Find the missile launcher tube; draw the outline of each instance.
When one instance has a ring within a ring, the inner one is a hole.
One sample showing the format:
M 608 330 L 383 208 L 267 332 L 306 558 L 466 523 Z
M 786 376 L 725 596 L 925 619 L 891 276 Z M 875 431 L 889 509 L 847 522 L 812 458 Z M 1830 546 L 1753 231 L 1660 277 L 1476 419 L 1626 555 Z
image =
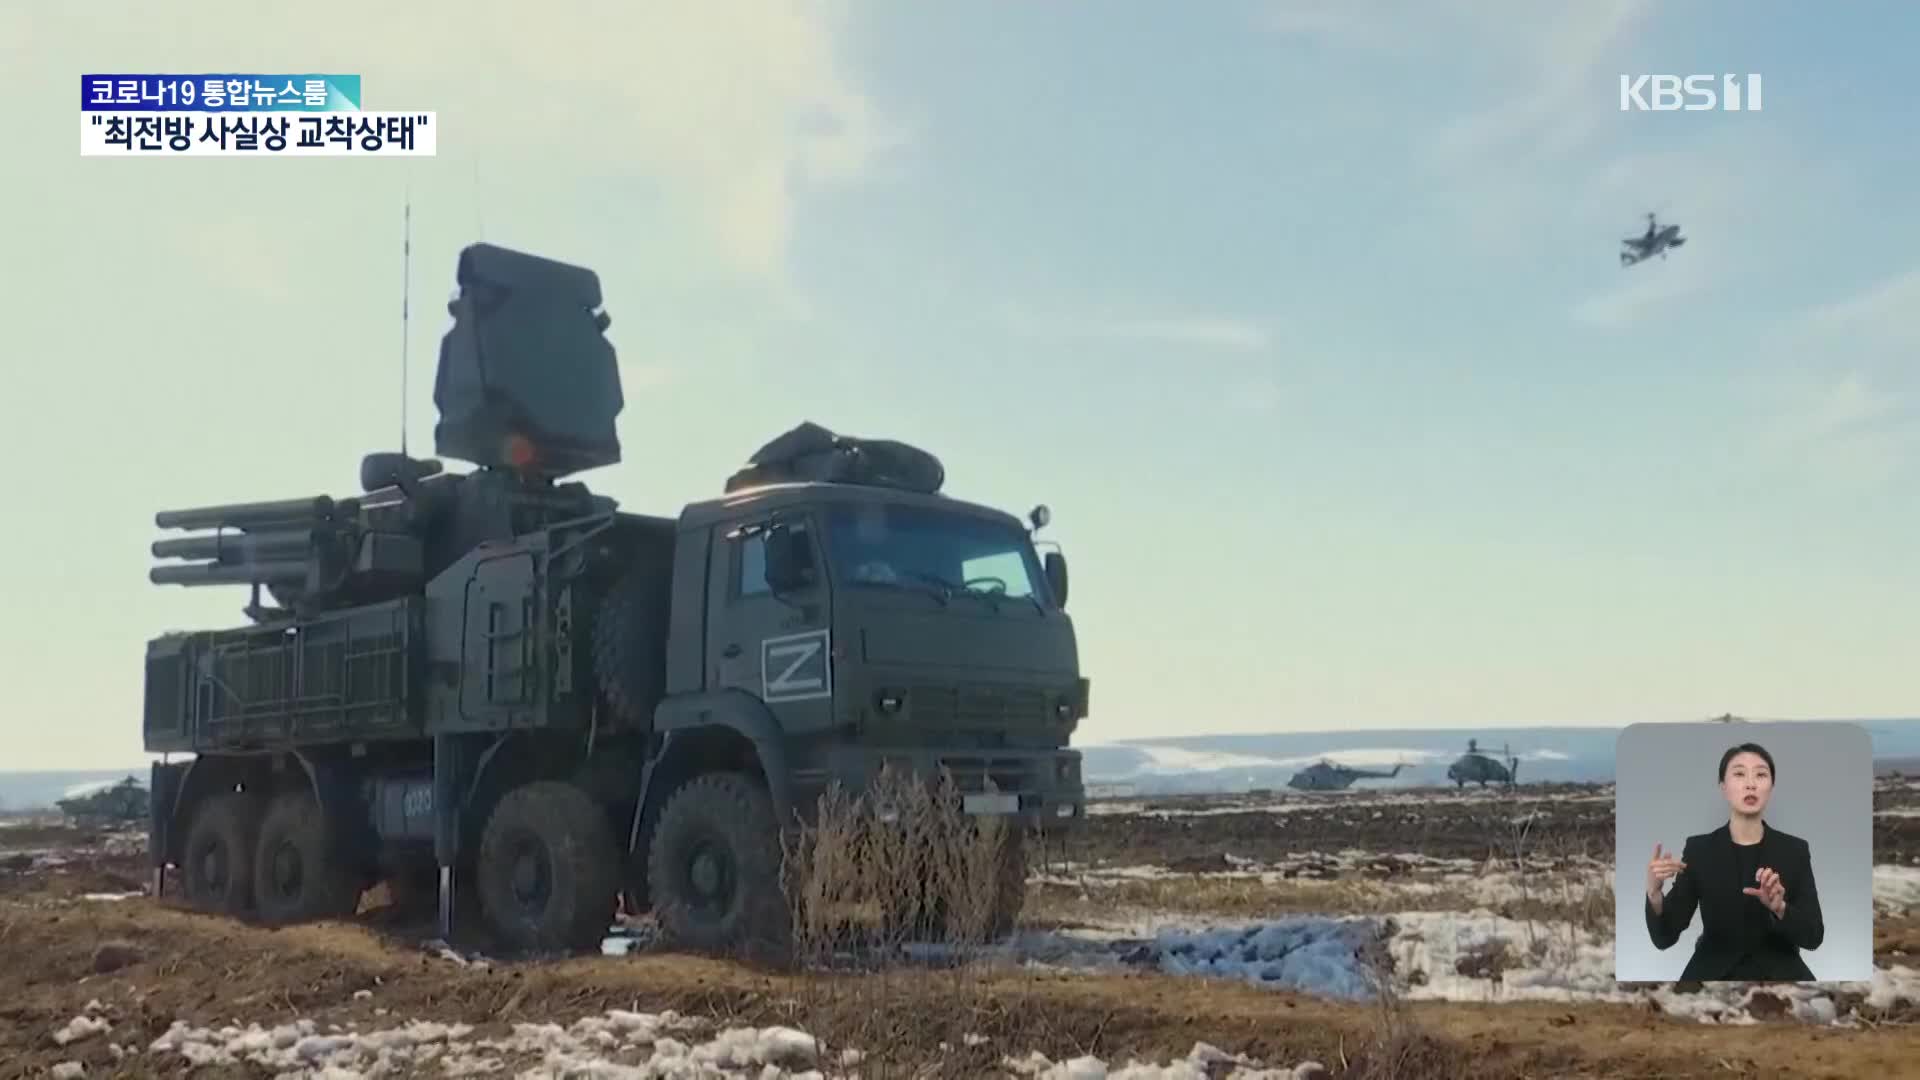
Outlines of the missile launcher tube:
M 210 562 L 150 568 L 149 579 L 153 584 L 194 586 L 240 584 L 300 584 L 307 580 L 308 568 L 305 561 L 260 562 L 232 565 Z
M 228 504 L 199 508 L 160 512 L 154 517 L 158 528 L 194 530 L 225 528 L 244 529 L 325 520 L 334 517 L 336 510 L 352 513 L 351 499 L 339 504 L 331 496 L 322 495 L 308 498 Z
M 153 542 L 151 553 L 156 558 L 171 558 L 195 560 L 211 560 L 224 564 L 273 561 L 305 558 L 313 544 L 313 535 L 308 529 L 252 533 L 233 532 Z

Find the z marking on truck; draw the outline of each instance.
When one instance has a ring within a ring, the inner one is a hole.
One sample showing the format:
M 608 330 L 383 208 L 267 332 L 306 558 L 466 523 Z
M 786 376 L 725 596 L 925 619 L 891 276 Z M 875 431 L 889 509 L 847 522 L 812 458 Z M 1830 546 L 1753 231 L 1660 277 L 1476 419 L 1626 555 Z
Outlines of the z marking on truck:
M 824 629 L 764 639 L 761 644 L 762 698 L 769 702 L 809 700 L 831 696 L 831 666 L 829 660 L 830 631 Z

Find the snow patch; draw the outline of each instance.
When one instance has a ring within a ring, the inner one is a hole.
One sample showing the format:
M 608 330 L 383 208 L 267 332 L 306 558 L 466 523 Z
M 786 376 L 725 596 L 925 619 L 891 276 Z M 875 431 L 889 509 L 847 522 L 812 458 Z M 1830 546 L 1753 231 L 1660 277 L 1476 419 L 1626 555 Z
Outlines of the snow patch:
M 1883 913 L 1900 914 L 1920 906 L 1920 867 L 1891 864 L 1878 864 L 1873 867 L 1873 900 L 1875 908 Z
M 147 1047 L 150 1054 L 176 1054 L 195 1066 L 234 1065 L 249 1062 L 298 1076 L 325 1075 L 328 1070 L 375 1070 L 385 1073 L 408 1071 L 401 1067 L 429 1061 L 474 1030 L 471 1026 L 416 1021 L 399 1028 L 364 1033 L 344 1032 L 321 1034 L 313 1020 L 305 1019 L 265 1029 L 256 1023 L 244 1029 L 233 1026 L 214 1029 L 196 1027 L 179 1020 Z
M 1868 1013 L 1920 1004 L 1920 971 L 1905 967 L 1877 970 L 1867 982 L 1800 984 L 1785 988 L 1713 983 L 1696 993 L 1677 993 L 1670 984 L 1656 988 L 1616 982 L 1612 939 L 1563 921 L 1518 921 L 1483 912 L 1412 912 L 1381 916 L 1305 916 L 1255 922 L 1185 918 L 1149 913 L 1125 922 L 1015 937 L 1010 948 L 1028 966 L 1105 970 L 1148 968 L 1168 973 L 1231 979 L 1344 1000 L 1370 1000 L 1384 976 L 1403 999 L 1492 1003 L 1524 1001 L 1651 1003 L 1666 1013 L 1712 1023 L 1755 1023 L 1750 1007 L 1754 993 L 1767 992 L 1784 1001 L 1792 1015 L 1805 1022 L 1845 1028 L 1859 1025 L 1850 1005 L 1856 999 Z M 1373 957 L 1391 961 L 1382 975 Z
M 1036 1051 L 1023 1058 L 1006 1057 L 1001 1066 L 1016 1076 L 1033 1077 L 1037 1080 L 1213 1080 L 1222 1076 L 1240 1080 L 1303 1080 L 1327 1074 L 1318 1062 L 1304 1062 L 1292 1068 L 1266 1068 L 1244 1055 L 1231 1055 L 1207 1043 L 1198 1042 L 1186 1058 L 1166 1065 L 1148 1064 L 1135 1060 L 1115 1070 L 1106 1061 L 1090 1056 L 1080 1056 L 1058 1064 Z
M 502 1074 L 531 1078 L 587 1076 L 647 1080 L 668 1077 L 817 1080 L 859 1067 L 865 1056 L 855 1049 L 828 1056 L 812 1034 L 786 1026 L 724 1028 L 702 1042 L 686 1037 L 689 1031 L 712 1028 L 711 1022 L 668 1013 L 652 1014 L 615 1010 L 562 1026 L 556 1023 L 516 1023 L 506 1037 L 472 1040 L 473 1027 L 416 1020 L 402 1027 L 366 1033 L 318 1033 L 312 1019 L 271 1027 L 197 1028 L 179 1020 L 147 1049 L 155 1055 L 179 1055 L 192 1065 L 259 1066 L 286 1080 L 392 1075 L 484 1076 Z M 1196 1043 L 1186 1058 L 1163 1064 L 1132 1062 L 1116 1067 L 1089 1055 L 1057 1063 L 1036 1052 L 1002 1062 L 1013 1074 L 1038 1078 L 1113 1080 L 1292 1080 L 1326 1075 L 1320 1064 L 1309 1062 L 1290 1068 L 1270 1068 L 1244 1055 L 1232 1055 L 1207 1043 Z M 969 1046 L 986 1043 L 985 1036 L 968 1035 Z
M 81 1015 L 73 1018 L 65 1025 L 53 1033 L 52 1037 L 57 1044 L 63 1047 L 73 1042 L 88 1038 L 96 1034 L 103 1034 L 111 1029 L 111 1023 L 91 1015 Z
M 1161 970 L 1172 974 L 1235 978 L 1275 988 L 1299 990 L 1350 1000 L 1364 1000 L 1373 994 L 1373 981 L 1360 960 L 1361 953 L 1378 932 L 1370 921 L 1314 916 L 1235 929 L 1219 929 L 1188 933 L 1163 931 L 1149 947 Z
M 477 952 L 462 953 L 444 941 L 437 938 L 423 943 L 422 949 L 442 959 L 463 967 L 470 967 L 479 971 L 491 970 L 492 962 Z

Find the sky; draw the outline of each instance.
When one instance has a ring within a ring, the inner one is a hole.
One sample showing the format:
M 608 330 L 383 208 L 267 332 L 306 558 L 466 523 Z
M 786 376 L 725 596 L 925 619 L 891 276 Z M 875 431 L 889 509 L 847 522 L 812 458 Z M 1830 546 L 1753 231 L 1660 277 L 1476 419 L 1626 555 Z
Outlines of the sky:
M 400 443 L 404 341 L 409 449 L 431 452 L 433 366 L 459 249 L 479 239 L 585 265 L 600 274 L 624 381 L 623 462 L 581 477 L 628 509 L 661 514 L 713 494 L 756 447 L 800 421 L 926 446 L 947 464 L 948 493 L 1021 513 L 1044 501 L 1072 569 L 1071 610 L 1094 699 L 1082 742 L 1196 733 L 1642 722 L 1732 713 L 1779 717 L 1916 715 L 1920 602 L 1920 216 L 1911 194 L 1920 159 L 1909 57 L 1920 11 L 1908 5 L 1533 3 L 1520 0 L 923 5 L 714 3 L 333 5 L 313 13 L 210 0 L 189 19 L 142 4 L 35 1 L 0 6 L 0 69 L 14 134 L 0 190 L 7 211 L 4 429 L 16 458 L 0 555 L 11 616 L 0 621 L 10 698 L 0 768 L 90 767 L 138 760 L 143 643 L 166 630 L 238 625 L 245 590 L 159 588 L 146 580 L 156 510 L 354 490 L 361 455 Z M 85 72 L 358 73 L 366 108 L 437 112 L 435 158 L 82 159 L 75 144 L 76 90 Z M 1620 112 L 1620 73 L 1761 73 L 1763 112 Z M 1615 253 L 1651 210 L 1691 238 L 1672 258 L 1623 270 Z M 411 203 L 412 266 L 402 269 L 403 207 Z

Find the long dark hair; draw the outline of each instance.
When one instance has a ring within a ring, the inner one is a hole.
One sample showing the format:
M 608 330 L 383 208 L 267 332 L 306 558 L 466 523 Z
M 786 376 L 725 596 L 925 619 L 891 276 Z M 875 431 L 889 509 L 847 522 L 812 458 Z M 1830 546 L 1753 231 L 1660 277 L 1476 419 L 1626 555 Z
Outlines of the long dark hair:
M 1767 750 L 1755 743 L 1749 742 L 1728 749 L 1723 755 L 1719 765 L 1719 781 L 1724 782 L 1726 771 L 1732 758 L 1743 752 L 1756 754 L 1766 762 L 1771 776 L 1777 780 L 1777 770 L 1774 764 L 1774 760 Z

